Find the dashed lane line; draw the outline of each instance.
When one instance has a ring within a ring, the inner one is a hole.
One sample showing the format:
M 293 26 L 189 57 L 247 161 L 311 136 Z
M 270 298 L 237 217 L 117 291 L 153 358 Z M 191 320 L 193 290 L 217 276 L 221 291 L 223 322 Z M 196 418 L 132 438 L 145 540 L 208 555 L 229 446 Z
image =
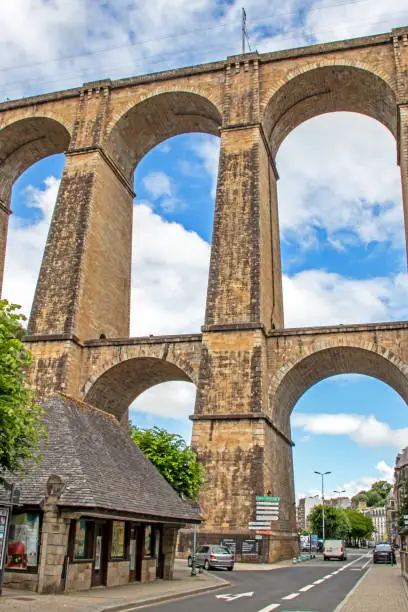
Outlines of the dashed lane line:
M 314 584 L 311 584 L 307 585 L 299 589 L 299 592 L 306 592 L 315 587 L 315 585 Z
M 355 563 L 360 560 L 367 557 L 366 555 L 362 555 L 353 561 L 343 566 L 337 570 L 315 581 L 311 584 L 305 586 L 299 589 L 298 592 L 295 592 L 281 598 L 283 600 L 291 600 L 296 598 L 303 593 L 308 591 L 313 588 L 317 585 L 319 585 L 348 568 Z M 276 603 L 266 606 L 257 612 L 270 612 L 280 607 L 280 604 L 274 604 Z M 369 560 L 366 565 L 369 563 L 370 559 Z
M 291 600 L 299 596 L 300 594 L 299 592 L 295 592 L 281 598 L 283 600 Z

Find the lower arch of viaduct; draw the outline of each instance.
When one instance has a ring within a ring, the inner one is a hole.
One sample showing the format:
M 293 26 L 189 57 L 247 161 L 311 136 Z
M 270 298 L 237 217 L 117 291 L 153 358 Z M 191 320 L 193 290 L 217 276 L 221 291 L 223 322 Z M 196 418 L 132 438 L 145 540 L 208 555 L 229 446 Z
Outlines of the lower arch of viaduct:
M 171 380 L 189 381 L 197 386 L 197 400 L 191 416 L 193 423 L 192 443 L 205 468 L 206 482 L 200 502 L 205 520 L 201 537 L 215 541 L 225 536 L 249 537 L 247 523 L 254 520 L 254 496 L 270 491 L 281 498 L 281 517 L 272 534 L 269 548 L 270 560 L 291 554 L 296 550 L 296 535 L 290 414 L 300 396 L 320 380 L 341 373 L 358 373 L 374 377 L 387 383 L 408 402 L 408 322 L 273 331 L 269 334 L 258 328 L 237 332 L 228 328 L 196 335 L 89 341 L 85 343 L 54 339 L 52 352 L 48 343 L 28 336 L 27 341 L 34 355 L 37 386 L 42 386 L 44 393 L 53 393 L 57 385 L 54 377 L 46 384 L 43 372 L 57 372 L 53 360 L 60 361 L 61 353 L 71 365 L 68 375 L 70 386 L 63 385 L 60 390 L 112 413 L 126 426 L 128 421 L 127 408 L 138 395 L 152 386 Z M 248 389 L 249 382 L 249 404 L 242 396 Z M 245 373 L 246 363 L 250 370 L 249 381 Z

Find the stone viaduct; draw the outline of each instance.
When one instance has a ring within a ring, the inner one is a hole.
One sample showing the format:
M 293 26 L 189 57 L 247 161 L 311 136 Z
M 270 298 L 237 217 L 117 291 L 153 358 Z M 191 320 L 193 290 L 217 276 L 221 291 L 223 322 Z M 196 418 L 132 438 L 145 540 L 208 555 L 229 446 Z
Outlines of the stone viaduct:
M 129 403 L 150 386 L 169 380 L 189 380 L 198 387 L 193 420 L 193 443 L 205 467 L 207 482 L 202 498 L 205 538 L 249 536 L 247 523 L 255 518 L 254 496 L 270 491 L 281 498 L 281 514 L 269 541 L 269 560 L 294 553 L 296 540 L 290 413 L 299 397 L 316 382 L 331 375 L 348 372 L 366 374 L 381 379 L 408 400 L 408 322 L 284 330 L 275 157 L 282 140 L 302 122 L 319 114 L 336 111 L 354 111 L 375 118 L 395 135 L 401 175 L 405 216 L 408 208 L 408 27 L 381 35 L 272 53 L 237 55 L 218 62 L 122 80 L 90 82 L 78 88 L 0 104 L 0 260 L 3 267 L 12 183 L 29 165 L 50 154 L 66 152 L 66 163 L 43 259 L 26 339 L 35 359 L 33 379 L 42 395 L 61 391 L 109 411 L 125 422 Z M 163 140 L 188 131 L 220 135 L 221 145 L 206 312 L 201 335 L 129 338 L 133 171 L 144 155 Z

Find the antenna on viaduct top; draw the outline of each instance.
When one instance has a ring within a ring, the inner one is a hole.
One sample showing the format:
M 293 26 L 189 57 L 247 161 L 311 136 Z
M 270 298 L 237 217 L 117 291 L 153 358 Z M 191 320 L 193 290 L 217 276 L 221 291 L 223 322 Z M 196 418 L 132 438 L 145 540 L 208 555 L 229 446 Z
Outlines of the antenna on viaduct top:
M 241 32 L 242 34 L 242 54 L 246 54 L 246 40 L 248 44 L 249 51 L 251 51 L 246 23 L 247 15 L 246 17 L 246 12 L 244 8 L 242 8 Z

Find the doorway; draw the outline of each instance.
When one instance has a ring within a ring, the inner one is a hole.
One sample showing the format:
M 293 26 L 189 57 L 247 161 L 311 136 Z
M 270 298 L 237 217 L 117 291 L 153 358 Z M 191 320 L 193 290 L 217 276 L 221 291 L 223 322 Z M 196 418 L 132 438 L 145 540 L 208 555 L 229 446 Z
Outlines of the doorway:
M 99 586 L 106 586 L 107 570 L 107 557 L 108 547 L 107 526 L 107 522 L 96 522 L 95 525 L 94 548 L 94 558 L 92 570 L 92 587 Z

